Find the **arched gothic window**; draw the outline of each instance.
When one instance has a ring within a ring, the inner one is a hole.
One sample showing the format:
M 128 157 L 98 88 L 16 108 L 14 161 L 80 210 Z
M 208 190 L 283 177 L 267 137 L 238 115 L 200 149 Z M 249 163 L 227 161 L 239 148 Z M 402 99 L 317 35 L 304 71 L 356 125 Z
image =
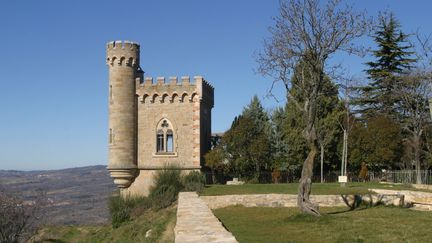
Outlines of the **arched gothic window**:
M 156 153 L 158 154 L 171 153 L 175 153 L 174 148 L 174 136 L 173 127 L 170 122 L 166 119 L 162 119 L 159 123 L 157 127 L 156 138 Z

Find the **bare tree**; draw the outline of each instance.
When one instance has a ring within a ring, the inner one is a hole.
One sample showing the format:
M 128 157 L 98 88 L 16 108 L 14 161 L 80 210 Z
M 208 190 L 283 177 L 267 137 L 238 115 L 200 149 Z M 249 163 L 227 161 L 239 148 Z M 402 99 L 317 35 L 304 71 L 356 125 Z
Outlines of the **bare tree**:
M 348 152 L 348 146 L 349 136 L 354 124 L 354 117 L 351 113 L 350 103 L 351 93 L 354 89 L 353 86 L 354 80 L 351 78 L 342 78 L 345 83 L 340 85 L 341 90 L 343 94 L 344 115 L 343 115 L 338 118 L 343 118 L 338 121 L 340 127 L 343 132 L 343 146 L 342 150 L 341 169 L 341 176 L 347 176 Z M 341 184 L 344 185 L 346 184 Z
M 413 155 L 413 160 L 416 171 L 416 183 L 421 185 L 421 156 L 426 127 L 430 124 L 431 120 L 428 108 L 429 108 L 429 103 L 428 99 L 432 94 L 432 75 L 430 71 L 415 70 L 408 74 L 401 77 L 402 81 L 396 88 L 398 98 L 400 99 L 400 107 L 402 115 L 402 126 L 410 135 L 406 140 L 406 144 L 412 149 Z
M 411 159 L 416 170 L 416 183 L 421 185 L 421 171 L 423 147 L 425 147 L 429 153 L 431 152 L 430 141 L 430 135 L 427 128 L 431 125 L 432 117 L 432 47 L 431 34 L 427 35 L 422 34 L 419 29 L 411 35 L 415 37 L 411 44 L 415 49 L 416 64 L 416 68 L 406 73 L 401 75 L 401 82 L 396 85 L 395 92 L 400 101 L 397 105 L 400 110 L 401 116 L 401 124 L 404 130 L 408 132 L 409 136 L 404 141 L 411 151 L 412 155 Z
M 335 109 L 332 113 L 328 114 L 327 115 L 326 117 L 319 119 L 316 125 L 317 135 L 317 141 L 319 145 L 320 149 L 320 179 L 321 183 L 324 183 L 323 169 L 324 165 L 324 157 L 325 149 L 334 139 L 336 135 L 337 137 L 338 131 L 337 123 L 340 115 L 340 110 Z
M 17 197 L 6 192 L 0 188 L 0 243 L 8 243 L 23 242 L 33 236 L 37 229 L 37 227 L 41 221 L 42 211 L 42 207 L 46 205 L 46 201 L 42 193 L 39 193 L 33 200 L 27 201 L 22 200 Z
M 309 148 L 308 157 L 304 160 L 298 191 L 298 205 L 302 212 L 320 216 L 318 207 L 309 200 L 311 189 L 311 179 L 313 172 L 313 163 L 318 150 L 318 144 L 315 126 L 317 115 L 317 97 L 321 95 L 324 76 L 329 66 L 329 58 L 339 51 L 346 51 L 350 53 L 355 53 L 360 50 L 353 44 L 353 40 L 364 35 L 369 28 L 370 24 L 364 13 L 356 13 L 351 6 L 341 6 L 340 0 L 331 0 L 326 3 L 322 3 L 318 0 L 281 0 L 280 5 L 280 16 L 275 18 L 275 25 L 269 29 L 272 37 L 264 41 L 264 49 L 258 56 L 257 61 L 259 65 L 258 71 L 262 74 L 274 78 L 272 88 L 276 82 L 282 81 L 287 91 L 288 102 L 294 102 L 298 109 L 302 111 L 305 127 L 303 133 Z M 295 99 L 291 92 L 293 84 L 291 80 L 292 76 L 299 80 L 295 85 L 297 90 L 304 94 L 301 101 Z M 297 65 L 300 61 L 304 63 L 302 70 L 296 70 Z

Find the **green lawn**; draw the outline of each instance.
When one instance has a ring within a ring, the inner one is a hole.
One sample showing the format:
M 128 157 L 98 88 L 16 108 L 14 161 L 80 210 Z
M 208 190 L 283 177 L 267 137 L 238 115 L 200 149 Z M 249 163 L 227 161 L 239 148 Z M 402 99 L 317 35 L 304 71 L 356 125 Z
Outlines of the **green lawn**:
M 214 210 L 215 214 L 240 243 L 263 242 L 267 243 L 272 242 L 431 242 L 432 238 L 432 213 L 416 211 L 408 209 L 395 207 L 382 207 L 365 208 L 349 211 L 345 208 L 321 208 L 322 216 L 318 217 L 300 214 L 297 208 L 267 208 L 234 206 Z
M 202 196 L 219 195 L 249 194 L 268 194 L 272 193 L 281 194 L 297 194 L 298 183 L 290 183 L 286 184 L 255 184 L 233 185 L 210 185 L 205 187 L 201 194 Z M 345 187 L 341 187 L 339 183 L 314 183 L 312 186 L 312 194 L 319 195 L 327 195 L 350 194 L 363 194 L 368 193 L 369 188 L 381 189 L 404 190 L 415 190 L 414 188 L 404 185 L 394 185 L 374 183 L 360 183 L 357 182 L 353 183 L 347 183 Z

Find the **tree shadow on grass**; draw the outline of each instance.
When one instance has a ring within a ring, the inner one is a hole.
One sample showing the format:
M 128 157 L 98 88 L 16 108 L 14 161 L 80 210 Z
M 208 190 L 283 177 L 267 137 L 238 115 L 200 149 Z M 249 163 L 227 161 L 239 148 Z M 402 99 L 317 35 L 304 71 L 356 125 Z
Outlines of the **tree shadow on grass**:
M 40 241 L 35 241 L 35 243 L 49 242 L 56 243 L 67 243 L 67 242 L 62 240 L 49 238 L 48 239 L 44 239 Z
M 328 214 L 338 214 L 350 212 L 355 210 L 358 211 L 368 209 L 374 206 L 378 206 L 382 204 L 380 201 L 382 198 L 377 202 L 374 205 L 370 194 L 366 195 L 341 195 L 342 198 L 344 202 L 348 208 L 345 210 L 327 213 Z M 367 196 L 369 200 L 365 202 L 364 197 Z

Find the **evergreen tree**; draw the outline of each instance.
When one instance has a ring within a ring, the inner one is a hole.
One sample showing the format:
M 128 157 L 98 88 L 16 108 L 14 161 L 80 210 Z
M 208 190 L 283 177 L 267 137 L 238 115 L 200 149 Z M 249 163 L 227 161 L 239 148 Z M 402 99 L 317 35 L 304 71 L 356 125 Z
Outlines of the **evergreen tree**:
M 287 144 L 288 149 L 287 154 L 287 158 L 288 168 L 293 171 L 301 168 L 302 163 L 305 159 L 307 157 L 308 147 L 304 138 L 303 133 L 305 126 L 302 116 L 302 114 L 292 102 L 288 99 L 286 107 L 286 121 L 284 129 L 285 136 L 285 140 Z
M 402 155 L 402 137 L 400 125 L 390 118 L 384 115 L 377 115 L 373 117 L 369 117 L 363 121 L 355 123 L 351 135 L 351 141 L 349 145 L 350 149 L 349 158 L 351 170 L 359 170 L 363 162 L 373 171 L 379 171 L 382 169 L 396 169 L 400 168 L 400 159 Z
M 254 95 L 250 103 L 243 109 L 242 116 L 251 118 L 256 126 L 257 132 L 263 132 L 267 134 L 268 135 L 270 135 L 270 131 L 271 129 L 269 116 L 265 110 L 264 109 L 257 95 Z
M 337 150 L 341 134 L 338 123 L 339 116 L 342 115 L 340 111 L 342 107 L 338 97 L 338 89 L 331 81 L 327 75 L 323 81 L 322 91 L 317 100 L 317 111 L 316 134 L 319 145 L 323 147 L 325 156 L 325 164 L 327 168 L 331 167 L 335 168 L 339 157 Z M 294 169 L 300 166 L 307 156 L 308 148 L 306 141 L 303 135 L 305 124 L 303 114 L 293 102 L 288 98 L 286 109 L 286 120 L 284 130 L 285 139 L 288 148 L 287 159 L 290 168 Z M 293 86 L 290 92 L 293 98 L 297 100 L 300 105 L 304 105 L 304 99 L 302 98 L 305 94 L 298 90 L 308 90 L 307 77 L 301 82 L 295 78 L 298 75 L 294 75 L 292 81 Z M 301 62 L 295 72 L 301 72 L 304 67 Z M 321 158 L 317 156 L 316 161 L 319 161 Z M 313 163 L 316 165 L 319 167 L 319 163 Z M 299 89 L 296 87 L 303 86 Z M 306 74 L 309 72 L 303 72 Z
M 368 85 L 360 88 L 361 97 L 353 103 L 361 106 L 360 112 L 368 116 L 375 112 L 382 113 L 394 118 L 397 110 L 398 99 L 395 93 L 395 88 L 401 80 L 399 76 L 411 68 L 413 64 L 416 60 L 410 57 L 413 53 L 411 50 L 412 46 L 407 43 L 408 36 L 401 31 L 401 26 L 392 13 L 381 15 L 379 19 L 379 24 L 373 38 L 378 46 L 377 50 L 373 51 L 373 55 L 376 60 L 366 63 L 368 67 L 366 72 L 370 81 Z
M 286 116 L 287 114 L 284 108 L 279 107 L 272 111 L 271 122 L 272 127 L 270 139 L 271 143 L 271 147 L 273 163 L 273 170 L 284 171 L 288 169 L 287 155 L 288 151 L 288 146 L 286 140 L 286 135 L 284 129 L 287 117 Z
M 257 96 L 254 96 L 250 104 L 246 107 L 244 109 L 241 115 L 235 118 L 230 129 L 225 133 L 222 139 L 222 145 L 226 151 L 227 159 L 229 163 L 229 173 L 235 177 L 239 177 L 257 182 L 260 178 L 262 170 L 269 170 L 271 166 L 271 161 L 270 129 L 271 127 L 268 115 L 262 106 Z

